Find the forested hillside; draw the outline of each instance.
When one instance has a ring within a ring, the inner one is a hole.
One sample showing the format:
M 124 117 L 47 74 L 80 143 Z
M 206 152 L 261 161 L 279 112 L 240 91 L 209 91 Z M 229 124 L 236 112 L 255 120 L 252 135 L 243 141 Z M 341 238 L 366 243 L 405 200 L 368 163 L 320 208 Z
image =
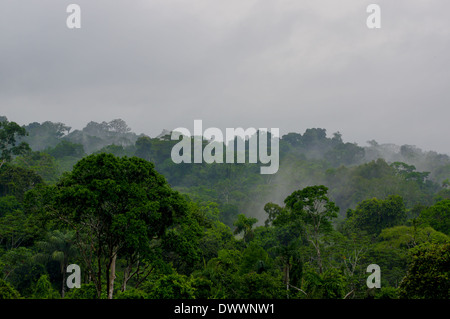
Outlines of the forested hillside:
M 329 136 L 324 128 L 313 128 L 284 135 L 280 140 L 280 163 L 278 173 L 261 176 L 258 164 L 175 164 L 171 158 L 171 149 L 177 142 L 170 139 L 169 131 L 155 137 L 135 134 L 121 118 L 102 123 L 90 122 L 81 130 L 73 130 L 63 123 L 45 122 L 20 126 L 11 119 L 0 117 L 0 298 L 147 298 L 151 299 L 196 298 L 311 298 L 318 299 L 371 298 L 448 298 L 450 294 L 450 157 L 410 145 L 379 144 L 372 140 L 364 146 L 346 142 L 338 131 Z M 81 270 L 81 288 L 68 289 L 66 268 L 70 264 L 78 264 Z M 367 268 L 369 264 L 378 264 L 381 270 L 381 288 L 367 288 Z

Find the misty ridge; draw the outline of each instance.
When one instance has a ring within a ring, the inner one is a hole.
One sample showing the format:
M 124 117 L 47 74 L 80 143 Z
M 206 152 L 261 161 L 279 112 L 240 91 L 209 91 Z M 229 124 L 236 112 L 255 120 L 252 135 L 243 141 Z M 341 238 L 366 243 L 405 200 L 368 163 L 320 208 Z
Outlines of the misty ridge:
M 219 204 L 222 221 L 231 226 L 237 215 L 241 213 L 257 218 L 260 225 L 268 217 L 263 208 L 267 202 L 282 204 L 287 195 L 298 189 L 313 185 L 324 185 L 329 188 L 330 197 L 340 209 L 339 218 L 344 218 L 347 210 L 352 209 L 362 200 L 375 197 L 383 199 L 392 194 L 397 194 L 403 197 L 406 206 L 413 215 L 416 206 L 433 204 L 439 196 L 447 199 L 450 174 L 450 156 L 432 151 L 424 151 L 412 145 L 380 144 L 373 140 L 362 146 L 353 143 L 345 142 L 341 133 L 335 132 L 329 137 L 325 128 L 309 128 L 302 133 L 292 132 L 281 136 L 279 143 L 280 170 L 274 175 L 260 176 L 258 165 L 249 163 L 241 164 L 212 163 L 174 164 L 170 155 L 172 147 L 179 141 L 172 141 L 170 137 L 171 131 L 165 130 L 156 137 L 133 133 L 131 128 L 121 119 L 115 119 L 108 122 L 89 122 L 82 130 L 73 130 L 63 123 L 47 121 L 42 123 L 34 122 L 23 126 L 29 135 L 21 139 L 29 144 L 33 155 L 18 157 L 15 162 L 28 168 L 41 167 L 36 162 L 41 154 L 50 155 L 49 164 L 53 169 L 40 173 L 48 182 L 55 182 L 62 173 L 70 170 L 77 161 L 87 155 L 105 152 L 118 156 L 136 156 L 154 163 L 156 170 L 163 174 L 172 187 L 200 202 L 213 202 Z M 10 120 L 2 116 L 0 120 Z

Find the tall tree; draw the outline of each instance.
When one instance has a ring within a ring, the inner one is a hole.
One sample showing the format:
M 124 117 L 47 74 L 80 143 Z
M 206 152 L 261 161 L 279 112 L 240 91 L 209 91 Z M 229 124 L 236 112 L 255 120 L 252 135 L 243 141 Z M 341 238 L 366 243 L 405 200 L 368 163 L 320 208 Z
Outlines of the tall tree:
M 68 174 L 56 185 L 57 193 L 54 203 L 55 215 L 75 231 L 76 239 L 80 252 L 95 283 L 99 299 L 102 292 L 103 267 L 108 298 L 113 298 L 114 282 L 116 275 L 116 261 L 119 255 L 125 251 L 129 254 L 131 250 L 140 251 L 143 255 L 152 249 L 152 243 L 163 235 L 167 227 L 173 224 L 174 217 L 184 215 L 187 209 L 186 201 L 176 192 L 171 189 L 162 175 L 156 172 L 153 164 L 137 157 L 128 158 L 126 157 L 118 158 L 110 154 L 101 154 L 86 156 L 75 165 L 72 172 Z
M 289 297 L 289 291 L 291 287 L 298 289 L 300 288 L 294 286 L 301 277 L 302 267 L 302 261 L 299 252 L 299 248 L 303 240 L 304 226 L 304 222 L 299 211 L 288 209 L 273 203 L 267 203 L 264 208 L 269 215 L 265 225 L 270 228 L 269 224 L 272 224 L 274 231 L 274 236 L 276 239 L 275 250 L 281 261 L 282 262 L 283 282 L 286 288 L 287 299 Z M 294 278 L 292 278 L 292 273 L 294 274 Z
M 320 275 L 323 271 L 323 266 L 321 252 L 321 238 L 324 233 L 328 233 L 333 229 L 331 221 L 332 219 L 337 217 L 339 209 L 334 202 L 330 201 L 327 195 L 328 188 L 322 185 L 318 186 L 311 186 L 294 192 L 285 199 L 286 208 L 298 212 L 302 218 L 306 226 L 306 235 L 309 242 L 313 245 L 317 255 L 317 261 Z

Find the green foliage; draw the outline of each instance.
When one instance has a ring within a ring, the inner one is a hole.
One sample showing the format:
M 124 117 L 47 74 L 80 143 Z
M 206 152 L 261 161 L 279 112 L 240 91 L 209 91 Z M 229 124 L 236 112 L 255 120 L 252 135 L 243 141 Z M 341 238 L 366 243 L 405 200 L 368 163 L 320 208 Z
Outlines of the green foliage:
M 409 165 L 405 163 L 401 162 L 395 162 L 390 165 L 396 170 L 397 174 L 401 176 L 407 180 L 411 180 L 415 181 L 420 184 L 424 184 L 430 173 L 428 172 L 416 172 L 416 167 L 413 165 Z
M 104 121 L 100 123 L 92 121 L 87 124 L 82 130 L 76 130 L 64 136 L 63 139 L 75 144 L 81 144 L 84 150 L 87 154 L 91 154 L 109 145 L 115 145 L 127 148 L 133 146 L 137 138 L 136 134 L 130 132 L 130 129 L 124 120 L 116 119 L 109 122 Z
M 0 279 L 0 299 L 20 299 L 21 297 L 18 291 L 13 288 L 9 283 L 2 279 Z
M 209 260 L 205 269 L 205 275 L 207 279 L 211 281 L 213 285 L 211 293 L 211 297 L 220 299 L 225 298 L 236 298 L 235 283 L 235 277 L 239 270 L 239 265 L 241 260 L 242 254 L 239 250 L 231 249 L 223 249 L 218 252 L 218 256 Z
M 57 163 L 55 159 L 50 155 L 46 153 L 42 152 L 29 152 L 21 156 L 15 158 L 14 164 L 22 168 L 31 170 L 43 178 L 44 181 L 49 182 L 55 182 L 59 176 L 59 168 Z
M 239 214 L 239 210 L 237 206 L 236 205 L 228 204 L 224 203 L 226 204 L 221 205 L 220 214 L 220 219 L 222 222 L 230 227 L 232 227 L 234 222 Z
M 398 299 L 398 289 L 393 287 L 388 287 L 381 287 L 381 289 L 377 290 L 375 295 L 375 299 Z
M 364 148 L 360 147 L 355 144 L 351 143 L 340 143 L 325 154 L 325 159 L 330 162 L 333 167 L 337 167 L 341 165 L 345 165 L 347 166 L 351 165 L 360 164 L 364 160 L 365 152 Z
M 92 154 L 108 153 L 118 157 L 128 156 L 132 156 L 131 152 L 127 151 L 122 145 L 118 145 L 113 144 L 106 146 L 95 152 Z
M 64 298 L 66 287 L 66 270 L 70 260 L 74 258 L 79 253 L 74 245 L 75 241 L 75 231 L 62 231 L 57 229 L 48 233 L 45 240 L 34 243 L 40 252 L 34 256 L 38 260 L 45 262 L 53 260 L 59 263 L 60 272 L 62 279 L 61 296 Z
M 270 262 L 268 254 L 263 248 L 252 242 L 248 246 L 243 252 L 241 262 L 239 274 L 243 274 L 250 273 L 250 272 L 261 273 L 265 271 L 270 266 Z
M 444 233 L 450 236 L 450 200 L 442 200 L 424 210 L 420 214 L 420 219 L 424 222 L 428 224 L 436 230 Z
M 333 228 L 331 221 L 336 218 L 339 209 L 327 196 L 328 188 L 322 185 L 318 186 L 311 186 L 294 192 L 285 199 L 285 203 L 287 208 L 299 215 L 305 226 L 306 239 L 313 245 L 317 256 L 317 264 L 321 274 L 323 271 L 323 265 L 321 253 L 321 240 L 323 235 L 331 232 Z
M 148 289 L 148 294 L 149 298 L 154 299 L 193 299 L 195 296 L 195 291 L 192 287 L 189 278 L 183 275 L 178 274 L 174 273 L 175 274 L 164 275 L 156 281 L 154 285 Z
M 14 122 L 10 122 L 6 120 L 2 120 L 4 121 L 0 121 L 0 167 L 6 162 L 11 160 L 14 155 L 19 155 L 25 153 L 30 150 L 29 145 L 25 142 L 20 142 L 17 146 L 17 139 L 24 136 L 27 134 L 25 129 Z
M 219 251 L 223 249 L 229 249 L 234 246 L 235 242 L 231 229 L 220 221 L 213 221 L 210 226 L 205 229 L 203 235 L 198 244 L 203 256 L 203 261 L 205 263 L 212 258 L 217 257 Z
M 149 299 L 149 298 L 148 294 L 141 290 L 133 288 L 126 289 L 128 290 L 121 292 L 123 291 L 118 292 L 114 298 L 117 299 Z
M 14 212 L 14 211 L 22 209 L 22 206 L 19 202 L 15 196 L 9 195 L 7 196 L 0 197 L 0 217 L 4 216 L 5 214 Z
M 83 145 L 70 142 L 70 141 L 63 140 L 57 144 L 54 148 L 47 149 L 46 152 L 47 153 L 53 157 L 57 159 L 60 159 L 66 157 L 74 157 L 79 158 L 83 157 L 85 153 Z
M 32 297 L 34 299 L 58 299 L 61 297 L 60 296 L 52 286 L 52 285 L 49 279 L 48 275 L 42 275 L 37 282 L 34 287 Z
M 344 290 L 346 282 L 345 283 L 345 278 L 338 269 L 332 268 L 328 269 L 322 274 L 317 273 L 316 271 L 309 267 L 307 267 L 305 271 L 304 278 L 305 282 L 304 287 L 307 294 L 307 298 L 312 299 L 342 299 L 344 296 L 345 290 Z
M 330 195 L 341 209 L 342 213 L 354 207 L 362 201 L 372 198 L 385 198 L 391 195 L 398 195 L 404 199 L 406 208 L 410 208 L 417 204 L 431 204 L 433 199 L 434 193 L 439 190 L 438 185 L 428 181 L 425 183 L 419 183 L 415 180 L 407 180 L 390 165 L 385 160 L 381 159 L 350 168 L 344 167 L 328 170 L 326 175 L 326 184 L 330 189 Z
M 212 287 L 213 284 L 212 281 L 202 276 L 203 277 L 192 277 L 190 281 L 190 285 L 194 290 L 194 294 L 193 298 L 196 299 L 209 299 L 211 295 Z
M 139 157 L 150 161 L 151 160 L 153 156 L 152 149 L 152 141 L 150 137 L 146 136 L 142 136 L 137 139 L 137 140 L 135 144 L 136 146 L 136 151 L 135 155 Z
M 24 127 L 29 135 L 24 138 L 25 143 L 26 141 L 34 151 L 41 151 L 47 148 L 53 147 L 59 143 L 61 139 L 66 133 L 70 132 L 71 128 L 62 123 L 58 122 L 44 121 L 46 122 L 40 123 L 34 122 L 29 124 Z
M 64 298 L 67 299 L 96 299 L 98 298 L 97 291 L 95 284 L 92 282 L 85 284 L 81 284 L 81 288 L 75 288 L 71 289 L 65 294 Z M 101 297 L 105 297 L 104 295 Z
M 234 226 L 236 227 L 234 231 L 234 234 L 238 234 L 243 233 L 243 241 L 247 243 L 252 240 L 253 236 L 253 230 L 252 232 L 253 225 L 259 221 L 255 218 L 247 217 L 243 214 L 238 214 L 238 219 L 234 222 Z
M 33 287 L 41 275 L 45 274 L 45 270 L 43 266 L 33 260 L 33 253 L 30 248 L 22 247 L 11 249 L 0 253 L 0 273 L 3 279 L 8 281 L 22 296 L 27 297 L 32 296 Z
M 428 242 L 433 243 L 444 243 L 450 240 L 450 237 L 429 227 L 403 226 L 398 226 L 383 229 L 379 236 L 379 241 L 376 245 L 377 248 L 381 250 L 387 250 L 397 248 L 409 249 L 421 244 Z
M 299 191 L 295 191 L 285 199 L 285 203 L 288 208 L 299 213 L 306 224 L 312 226 L 315 232 L 329 232 L 332 228 L 331 220 L 337 217 L 337 213 L 339 209 L 327 196 L 328 188 L 322 185 L 316 186 L 307 187 Z
M 398 287 L 402 278 L 406 275 L 407 266 L 410 261 L 410 250 L 419 245 L 426 243 L 442 243 L 449 242 L 450 238 L 444 234 L 436 231 L 430 227 L 404 226 L 395 226 L 395 227 L 383 229 L 377 239 L 377 241 L 371 248 L 368 259 L 374 261 L 383 269 L 382 276 L 382 287 L 387 285 L 395 287 Z
M 37 235 L 39 231 L 34 223 L 34 219 L 33 216 L 27 216 L 20 210 L 16 210 L 11 212 L 6 213 L 4 216 L 0 217 L 0 246 L 5 248 L 8 250 L 20 247 L 21 246 L 30 246 L 33 240 Z
M 364 230 L 370 234 L 377 235 L 385 228 L 396 226 L 406 221 L 406 210 L 403 202 L 403 198 L 397 195 L 390 195 L 384 201 L 376 198 L 369 199 L 362 202 L 353 210 L 350 210 L 346 213 L 350 223 L 360 230 Z
M 432 244 L 426 243 L 415 248 L 412 252 L 412 262 L 409 267 L 407 275 L 403 279 L 400 286 L 399 293 L 400 298 L 413 299 L 448 299 L 450 295 L 450 243 L 442 244 Z
M 200 242 L 204 231 L 195 217 L 189 210 L 186 214 L 187 215 L 174 219 L 174 224 L 167 230 L 162 238 L 163 239 L 162 248 L 164 250 L 165 260 L 170 263 L 176 268 L 178 272 L 187 274 L 192 272 L 201 262 L 202 252 L 199 247 Z
M 281 280 L 281 273 L 276 276 L 265 272 L 259 274 L 255 272 L 251 272 L 236 278 L 234 284 L 236 294 L 234 298 L 243 299 L 279 299 L 283 297 L 285 292 L 285 287 Z
M 38 185 L 43 183 L 42 177 L 37 174 L 33 171 L 29 169 L 19 167 L 12 165 L 6 164 L 1 168 L 0 173 L 0 196 L 6 196 L 11 195 L 16 197 L 19 202 L 21 202 L 26 192 L 30 190 L 34 187 Z

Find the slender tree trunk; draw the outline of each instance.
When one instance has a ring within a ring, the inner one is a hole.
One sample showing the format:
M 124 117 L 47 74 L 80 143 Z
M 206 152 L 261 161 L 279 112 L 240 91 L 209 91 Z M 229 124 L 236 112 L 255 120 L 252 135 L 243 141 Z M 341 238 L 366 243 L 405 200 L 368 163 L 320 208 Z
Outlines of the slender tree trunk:
M 290 266 L 289 259 L 287 259 L 287 260 L 284 267 L 284 282 L 286 286 L 286 295 L 289 300 L 289 293 L 290 279 L 289 275 L 290 271 Z
M 62 276 L 62 282 L 61 293 L 61 297 L 64 298 L 65 294 L 66 277 L 66 273 L 67 272 L 63 271 Z
M 116 264 L 117 254 L 118 253 L 114 252 L 111 258 L 110 268 L 109 270 L 108 285 L 107 290 L 108 288 L 107 297 L 109 299 L 113 299 L 114 283 L 116 276 Z
M 67 257 L 65 255 L 62 267 L 62 280 L 61 295 L 63 299 L 65 295 L 66 285 L 66 276 L 68 261 Z
M 101 263 L 100 257 L 98 257 L 98 268 L 97 275 L 96 286 L 98 299 L 101 299 L 102 292 L 102 288 L 101 277 L 102 276 Z
M 316 248 L 318 260 L 319 272 L 321 275 L 323 272 L 323 268 L 322 263 L 321 254 L 319 246 L 319 244 L 320 243 L 316 242 Z
M 317 257 L 317 261 L 320 275 L 321 274 L 323 273 L 323 268 L 321 255 L 319 239 L 319 234 L 318 227 L 315 227 L 313 232 L 312 237 L 310 241 L 313 245 L 316 251 Z
M 97 250 L 97 267 L 98 267 L 97 271 L 96 286 L 97 291 L 98 299 L 101 299 L 102 291 L 102 259 L 102 241 L 100 237 L 100 232 L 97 232 L 98 249 Z
M 126 289 L 127 283 L 130 278 L 130 276 L 132 265 L 128 265 L 124 270 L 123 276 L 123 280 L 121 290 L 123 293 Z

